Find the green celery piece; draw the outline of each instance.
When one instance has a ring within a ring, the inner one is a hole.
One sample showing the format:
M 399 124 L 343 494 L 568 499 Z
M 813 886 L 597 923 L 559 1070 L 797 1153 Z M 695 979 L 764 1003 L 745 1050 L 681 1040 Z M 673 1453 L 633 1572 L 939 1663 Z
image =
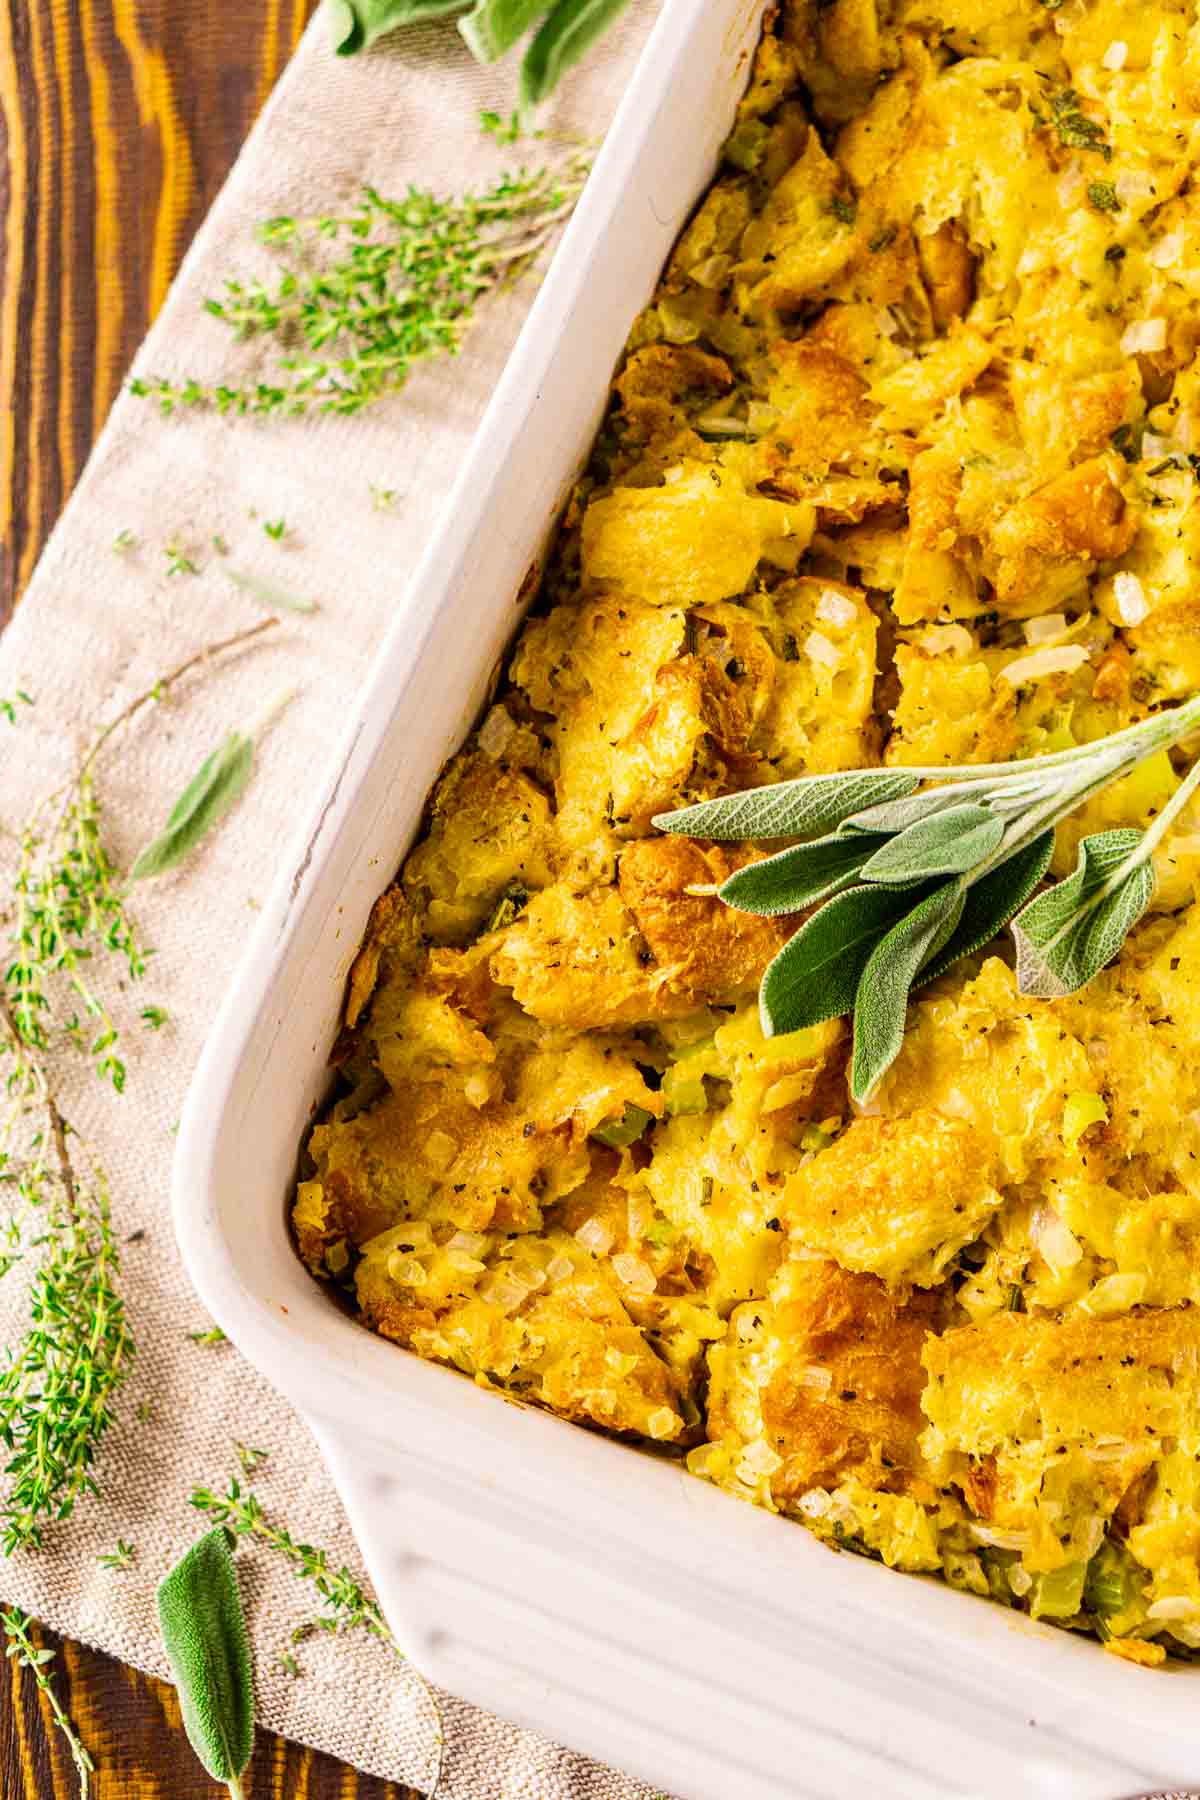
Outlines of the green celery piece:
M 590 1134 L 593 1139 L 610 1148 L 625 1149 L 640 1139 L 653 1121 L 653 1115 L 644 1109 L 632 1103 L 626 1103 L 623 1115 L 603 1121 Z
M 1088 1564 L 1080 1559 L 1043 1574 L 1038 1579 L 1033 1592 L 1031 1610 L 1034 1617 L 1071 1618 L 1079 1612 L 1082 1604 Z

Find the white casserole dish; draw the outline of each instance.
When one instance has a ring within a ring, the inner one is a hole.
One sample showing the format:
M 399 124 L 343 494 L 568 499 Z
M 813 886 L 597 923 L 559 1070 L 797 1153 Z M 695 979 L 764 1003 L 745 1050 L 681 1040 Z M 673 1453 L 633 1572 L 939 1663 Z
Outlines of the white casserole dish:
M 910 1800 L 1050 1794 L 1097 1800 L 1200 1779 L 1200 1667 L 1150 1674 L 1105 1656 L 1096 1645 L 848 1555 L 836 1558 L 806 1533 L 708 1488 L 676 1467 L 534 1411 L 503 1405 L 456 1375 L 387 1344 L 347 1318 L 297 1261 L 285 1222 L 300 1137 L 322 1093 L 346 975 L 373 902 L 410 843 L 435 773 L 468 731 L 519 616 L 514 601 L 591 442 L 626 333 L 713 167 L 746 73 L 767 0 L 668 0 L 656 30 L 333 766 L 309 827 L 283 871 L 206 1046 L 181 1124 L 174 1174 L 175 1225 L 188 1269 L 211 1316 L 312 1423 L 327 1456 L 385 1610 L 403 1646 L 436 1684 L 693 1800 L 788 1800 L 849 1794 Z

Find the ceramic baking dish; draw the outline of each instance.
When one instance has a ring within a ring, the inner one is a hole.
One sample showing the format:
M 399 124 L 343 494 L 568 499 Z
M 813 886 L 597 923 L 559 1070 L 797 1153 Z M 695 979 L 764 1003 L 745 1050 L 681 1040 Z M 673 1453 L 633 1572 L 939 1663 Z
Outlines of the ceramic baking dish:
M 805 1532 L 713 1490 L 669 1463 L 498 1398 L 377 1338 L 345 1315 L 295 1258 L 284 1220 L 300 1137 L 328 1082 L 327 1059 L 347 971 L 374 899 L 408 847 L 436 772 L 468 731 L 519 616 L 516 602 L 595 432 L 622 343 L 689 211 L 711 177 L 766 7 L 763 0 L 668 0 L 588 186 L 314 809 L 267 907 L 206 1047 L 181 1124 L 174 1180 L 175 1227 L 194 1284 L 213 1318 L 310 1421 L 324 1449 L 390 1622 L 416 1663 L 439 1685 L 693 1800 L 783 1800 L 853 1794 L 899 1800 L 1049 1794 L 1103 1800 L 1200 1778 L 1200 1668 L 1150 1674 L 1105 1656 L 1096 1646 L 946 1589 L 824 1548 Z

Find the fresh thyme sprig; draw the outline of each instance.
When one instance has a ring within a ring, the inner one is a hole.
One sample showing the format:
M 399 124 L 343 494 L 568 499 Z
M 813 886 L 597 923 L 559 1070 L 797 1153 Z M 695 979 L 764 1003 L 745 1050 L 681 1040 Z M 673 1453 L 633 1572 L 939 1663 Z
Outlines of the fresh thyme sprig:
M 197 1486 L 189 1497 L 189 1504 L 222 1528 L 232 1549 L 241 1538 L 256 1541 L 286 1561 L 297 1578 L 310 1584 L 320 1597 L 322 1610 L 309 1626 L 302 1626 L 292 1633 L 292 1643 L 300 1642 L 311 1628 L 334 1634 L 358 1628 L 377 1638 L 413 1672 L 433 1713 L 436 1748 L 433 1777 L 426 1800 L 434 1800 L 441 1781 L 445 1736 L 436 1696 L 399 1647 L 376 1601 L 366 1592 L 361 1580 L 345 1567 L 333 1568 L 325 1551 L 295 1540 L 285 1528 L 275 1525 L 264 1512 L 255 1494 L 231 1476 L 224 1492 Z M 293 1656 L 285 1651 L 281 1660 L 290 1673 L 295 1673 Z
M 0 1440 L 7 1449 L 7 1490 L 0 1508 L 0 1545 L 5 1553 L 41 1546 L 46 1523 L 69 1517 L 81 1495 L 97 1492 L 93 1469 L 98 1448 L 112 1422 L 112 1400 L 127 1376 L 134 1349 L 119 1288 L 120 1259 L 103 1178 L 78 1169 L 68 1144 L 72 1134 L 52 1092 L 44 1068 L 19 1035 L 10 1007 L 0 1000 L 1 1046 L 8 1062 L 6 1113 L 0 1123 L 0 1182 L 16 1202 L 7 1227 L 10 1249 L 0 1273 L 7 1272 L 33 1248 L 41 1252 L 30 1287 L 27 1327 L 20 1338 L 6 1346 L 0 1368 Z
M 1146 831 L 1111 831 L 1084 838 L 1074 874 L 1032 899 L 1051 861 L 1055 824 L 1140 762 L 1200 730 L 1200 696 L 1090 745 L 1005 764 L 844 772 L 807 777 L 706 802 L 655 819 L 667 831 L 724 840 L 804 839 L 740 870 L 709 891 L 739 910 L 770 916 L 814 911 L 768 965 L 759 993 L 764 1034 L 786 1033 L 846 1013 L 855 1018 L 851 1089 L 857 1100 L 867 1099 L 900 1050 L 909 994 L 1013 923 L 1020 991 L 1050 998 L 1075 992 L 1110 962 L 1154 895 L 1153 851 L 1200 784 L 1199 761 Z
M 91 1776 L 95 1771 L 95 1764 L 58 1699 L 49 1671 L 55 1660 L 55 1652 L 47 1647 L 39 1647 L 31 1637 L 29 1616 L 17 1607 L 11 1607 L 0 1613 L 0 1620 L 7 1640 L 6 1655 L 16 1660 L 18 1666 L 29 1670 L 39 1690 L 45 1697 L 56 1725 L 66 1741 L 78 1776 L 81 1800 L 88 1800 Z
M 86 1050 L 100 1076 L 121 1092 L 126 1077 L 117 1024 L 90 976 L 90 964 L 102 954 L 117 959 L 133 981 L 144 976 L 147 957 L 128 909 L 126 890 L 104 845 L 102 813 L 95 782 L 98 760 L 115 735 L 201 667 L 231 651 L 240 649 L 279 623 L 274 616 L 193 653 L 128 704 L 97 734 L 70 780 L 44 799 L 23 826 L 13 887 L 14 905 L 10 930 L 11 956 L 2 981 L 14 1030 L 22 1043 L 40 1054 L 49 1049 L 56 1030 Z
M 136 377 L 130 391 L 155 398 L 168 415 L 178 408 L 211 407 L 222 413 L 299 414 L 313 408 L 349 414 L 403 386 L 416 363 L 456 352 L 482 298 L 526 274 L 566 221 L 586 181 L 591 161 L 576 150 L 559 164 L 507 173 L 483 191 L 448 199 L 414 185 L 402 199 L 389 199 L 368 185 L 350 214 L 302 219 L 281 215 L 262 224 L 259 237 L 280 259 L 281 271 L 275 280 L 227 280 L 223 298 L 206 301 L 207 311 L 241 338 L 270 338 L 281 353 L 269 377 L 245 382 Z

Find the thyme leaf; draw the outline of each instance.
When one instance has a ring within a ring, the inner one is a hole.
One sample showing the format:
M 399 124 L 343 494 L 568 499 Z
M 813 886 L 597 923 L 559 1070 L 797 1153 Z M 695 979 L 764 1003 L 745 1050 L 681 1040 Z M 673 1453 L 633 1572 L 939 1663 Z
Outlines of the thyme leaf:
M 274 367 L 263 380 L 208 382 L 136 376 L 130 391 L 157 400 L 163 413 L 200 406 L 223 413 L 298 415 L 314 409 L 348 415 L 400 389 L 418 363 L 457 352 L 481 302 L 530 271 L 572 212 L 590 170 L 589 156 L 574 150 L 559 163 L 505 173 L 485 189 L 450 198 L 414 186 L 395 200 L 366 185 L 349 213 L 302 219 L 285 215 L 265 221 L 259 237 L 278 260 L 274 279 L 226 280 L 223 296 L 206 301 L 207 311 L 240 339 L 269 339 L 279 353 Z
M 65 1740 L 78 1777 L 81 1800 L 88 1800 L 91 1776 L 95 1771 L 95 1764 L 59 1700 L 49 1671 L 56 1658 L 53 1650 L 36 1644 L 31 1634 L 29 1616 L 15 1606 L 0 1613 L 0 1620 L 7 1640 L 6 1655 L 14 1659 L 18 1667 L 28 1670 L 48 1705 L 55 1723 Z

